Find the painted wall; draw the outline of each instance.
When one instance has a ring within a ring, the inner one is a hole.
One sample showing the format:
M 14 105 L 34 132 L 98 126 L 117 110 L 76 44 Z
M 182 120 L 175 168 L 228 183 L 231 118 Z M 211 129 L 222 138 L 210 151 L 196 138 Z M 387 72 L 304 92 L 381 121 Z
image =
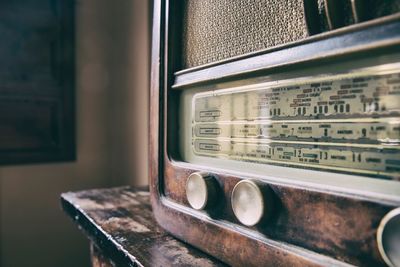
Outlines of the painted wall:
M 77 158 L 76 162 L 17 166 L 4 166 L 0 168 L 0 267 L 27 266 L 90 266 L 88 241 L 72 222 L 62 213 L 59 202 L 59 195 L 63 192 L 127 184 L 138 185 L 147 185 L 147 124 L 149 65 L 148 57 L 149 53 L 149 1 L 139 0 L 77 0 L 76 22 L 77 32 L 76 39 L 77 85 L 76 89 L 77 117 Z

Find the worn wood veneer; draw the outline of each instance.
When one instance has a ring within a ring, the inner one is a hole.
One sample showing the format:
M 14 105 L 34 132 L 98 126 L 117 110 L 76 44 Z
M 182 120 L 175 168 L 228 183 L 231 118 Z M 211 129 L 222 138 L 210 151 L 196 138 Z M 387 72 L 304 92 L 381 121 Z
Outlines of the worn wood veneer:
M 339 258 L 344 261 L 363 266 L 385 266 L 379 255 L 376 239 L 376 230 L 382 217 L 394 207 L 394 205 L 379 203 L 364 199 L 348 197 L 332 193 L 320 192 L 313 190 L 279 184 L 267 183 L 274 193 L 276 208 L 271 220 L 251 229 L 275 240 L 279 240 L 305 248 L 326 255 Z M 166 168 L 165 177 L 174 177 L 174 179 L 164 179 L 165 196 L 182 205 L 190 207 L 186 199 L 185 188 L 186 179 L 190 173 L 197 171 L 204 171 L 204 169 L 192 169 L 179 167 L 167 160 L 165 164 Z M 206 214 L 214 219 L 221 219 L 240 224 L 234 216 L 230 206 L 230 198 L 233 188 L 237 182 L 246 177 L 228 175 L 221 173 L 215 173 L 223 186 L 223 195 L 220 200 L 224 205 L 219 207 L 213 212 Z
M 86 234 L 92 243 L 92 266 L 112 266 L 111 264 L 118 266 L 226 266 L 224 264 L 194 248 L 173 238 L 156 224 L 150 205 L 149 192 L 126 187 L 108 189 L 100 189 L 77 192 L 64 193 L 61 197 L 62 208 Z

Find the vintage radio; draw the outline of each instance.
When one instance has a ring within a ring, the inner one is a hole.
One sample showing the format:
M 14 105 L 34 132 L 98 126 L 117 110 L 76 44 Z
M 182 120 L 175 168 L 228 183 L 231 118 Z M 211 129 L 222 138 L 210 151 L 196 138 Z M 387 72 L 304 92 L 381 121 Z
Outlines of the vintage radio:
M 150 165 L 152 204 L 156 220 L 170 233 L 230 265 L 245 266 L 400 266 L 400 145 L 400 1 L 348 0 L 209 0 L 165 1 L 157 0 L 154 4 L 150 133 Z

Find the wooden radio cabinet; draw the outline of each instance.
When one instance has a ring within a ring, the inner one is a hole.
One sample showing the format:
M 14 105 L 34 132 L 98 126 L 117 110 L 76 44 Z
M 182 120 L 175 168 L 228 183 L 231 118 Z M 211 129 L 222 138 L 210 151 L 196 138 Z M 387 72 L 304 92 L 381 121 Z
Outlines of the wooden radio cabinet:
M 154 5 L 153 34 L 150 104 L 150 188 L 153 211 L 159 224 L 176 237 L 231 265 L 240 266 L 399 266 L 400 142 L 400 17 L 396 10 L 393 14 L 367 13 L 375 8 L 374 1 L 200 1 L 167 1 L 155 0 Z M 399 1 L 387 1 L 395 6 Z

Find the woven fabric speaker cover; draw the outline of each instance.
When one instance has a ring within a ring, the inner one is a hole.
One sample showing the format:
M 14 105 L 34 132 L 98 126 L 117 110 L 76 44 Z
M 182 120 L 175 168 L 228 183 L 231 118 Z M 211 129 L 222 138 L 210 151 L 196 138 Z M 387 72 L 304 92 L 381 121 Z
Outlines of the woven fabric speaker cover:
M 185 0 L 183 13 L 182 64 L 183 69 L 197 66 L 260 50 L 282 44 L 302 39 L 308 36 L 308 34 L 305 18 L 303 0 L 190 0 Z

